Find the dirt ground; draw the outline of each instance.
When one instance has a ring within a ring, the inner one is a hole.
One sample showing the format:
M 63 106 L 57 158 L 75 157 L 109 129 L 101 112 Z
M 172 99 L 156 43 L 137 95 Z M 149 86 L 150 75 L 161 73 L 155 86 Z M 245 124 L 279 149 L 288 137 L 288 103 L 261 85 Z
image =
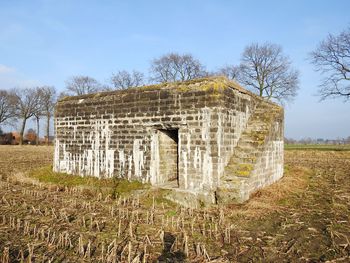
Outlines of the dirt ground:
M 350 151 L 289 150 L 285 152 L 285 176 L 278 182 L 258 192 L 246 204 L 211 208 L 191 209 L 180 207 L 162 198 L 162 191 L 152 189 L 139 191 L 133 195 L 114 197 L 99 189 L 88 189 L 81 187 L 66 187 L 40 182 L 32 178 L 28 178 L 28 171 L 51 164 L 53 147 L 17 146 L 0 146 L 0 262 L 325 262 L 350 262 Z

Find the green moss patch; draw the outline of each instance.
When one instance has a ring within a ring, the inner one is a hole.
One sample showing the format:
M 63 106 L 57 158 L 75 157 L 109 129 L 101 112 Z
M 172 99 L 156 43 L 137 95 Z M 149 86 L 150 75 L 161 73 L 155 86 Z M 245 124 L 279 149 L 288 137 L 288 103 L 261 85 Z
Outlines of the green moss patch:
M 89 176 L 82 177 L 82 176 L 53 172 L 52 166 L 46 166 L 41 168 L 33 170 L 29 174 L 29 176 L 36 179 L 40 182 L 45 183 L 66 187 L 86 186 L 90 188 L 97 189 L 105 188 L 109 190 L 113 196 L 125 195 L 137 190 L 140 190 L 149 188 L 149 185 L 136 181 L 130 181 L 123 179 L 114 178 L 110 178 L 100 179 L 95 177 Z
M 238 167 L 237 172 L 237 176 L 245 176 L 243 177 L 249 176 L 251 172 L 253 169 L 253 165 L 251 164 L 239 164 Z

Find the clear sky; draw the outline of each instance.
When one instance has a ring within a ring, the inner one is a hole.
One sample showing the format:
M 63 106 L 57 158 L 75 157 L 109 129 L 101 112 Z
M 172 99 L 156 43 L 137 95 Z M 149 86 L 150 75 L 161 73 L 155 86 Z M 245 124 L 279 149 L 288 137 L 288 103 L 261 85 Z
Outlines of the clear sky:
M 308 53 L 317 47 L 318 43 L 330 33 L 336 34 L 350 26 L 350 0 L 344 0 L 284 0 L 247 1 L 203 0 L 194 1 L 188 0 L 107 1 L 39 0 L 0 0 L 0 88 L 5 88 L 41 85 L 53 85 L 59 90 L 63 90 L 67 78 L 74 75 L 89 75 L 103 83 L 108 81 L 113 71 L 135 69 L 143 72 L 147 75 L 151 59 L 169 52 L 191 53 L 205 65 L 208 70 L 215 70 L 226 64 L 237 64 L 244 47 L 254 42 L 272 42 L 280 45 L 293 62 L 294 67 L 300 71 L 300 92 L 294 102 L 286 107 L 285 136 L 294 138 L 313 137 L 333 138 L 350 136 L 350 101 L 345 103 L 340 99 L 320 102 L 316 94 L 321 77 L 312 67 L 307 60 Z

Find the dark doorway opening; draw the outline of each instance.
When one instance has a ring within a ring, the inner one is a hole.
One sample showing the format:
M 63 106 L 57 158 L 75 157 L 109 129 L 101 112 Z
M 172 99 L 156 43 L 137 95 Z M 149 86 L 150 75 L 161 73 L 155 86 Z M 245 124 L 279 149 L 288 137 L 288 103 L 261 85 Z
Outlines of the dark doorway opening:
M 179 176 L 178 165 L 179 161 L 178 150 L 178 129 L 159 129 L 159 163 L 159 173 L 162 179 L 162 185 L 169 187 L 179 187 Z

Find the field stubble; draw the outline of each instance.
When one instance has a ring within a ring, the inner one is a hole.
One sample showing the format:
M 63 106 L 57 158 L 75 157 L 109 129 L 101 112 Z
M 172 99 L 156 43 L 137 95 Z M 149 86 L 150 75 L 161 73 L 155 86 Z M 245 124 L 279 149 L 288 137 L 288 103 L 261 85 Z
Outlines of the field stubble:
M 153 188 L 138 190 L 132 195 L 122 192 L 114 196 L 108 187 L 101 187 L 54 184 L 40 181 L 27 175 L 29 170 L 49 165 L 52 160 L 52 147 L 18 147 L 0 146 L 0 262 L 182 262 L 318 262 L 323 261 L 350 262 L 350 151 L 286 151 L 285 156 L 286 163 L 285 174 L 282 180 L 258 192 L 246 204 L 221 207 L 195 209 L 183 208 L 165 200 L 162 196 L 164 192 Z

